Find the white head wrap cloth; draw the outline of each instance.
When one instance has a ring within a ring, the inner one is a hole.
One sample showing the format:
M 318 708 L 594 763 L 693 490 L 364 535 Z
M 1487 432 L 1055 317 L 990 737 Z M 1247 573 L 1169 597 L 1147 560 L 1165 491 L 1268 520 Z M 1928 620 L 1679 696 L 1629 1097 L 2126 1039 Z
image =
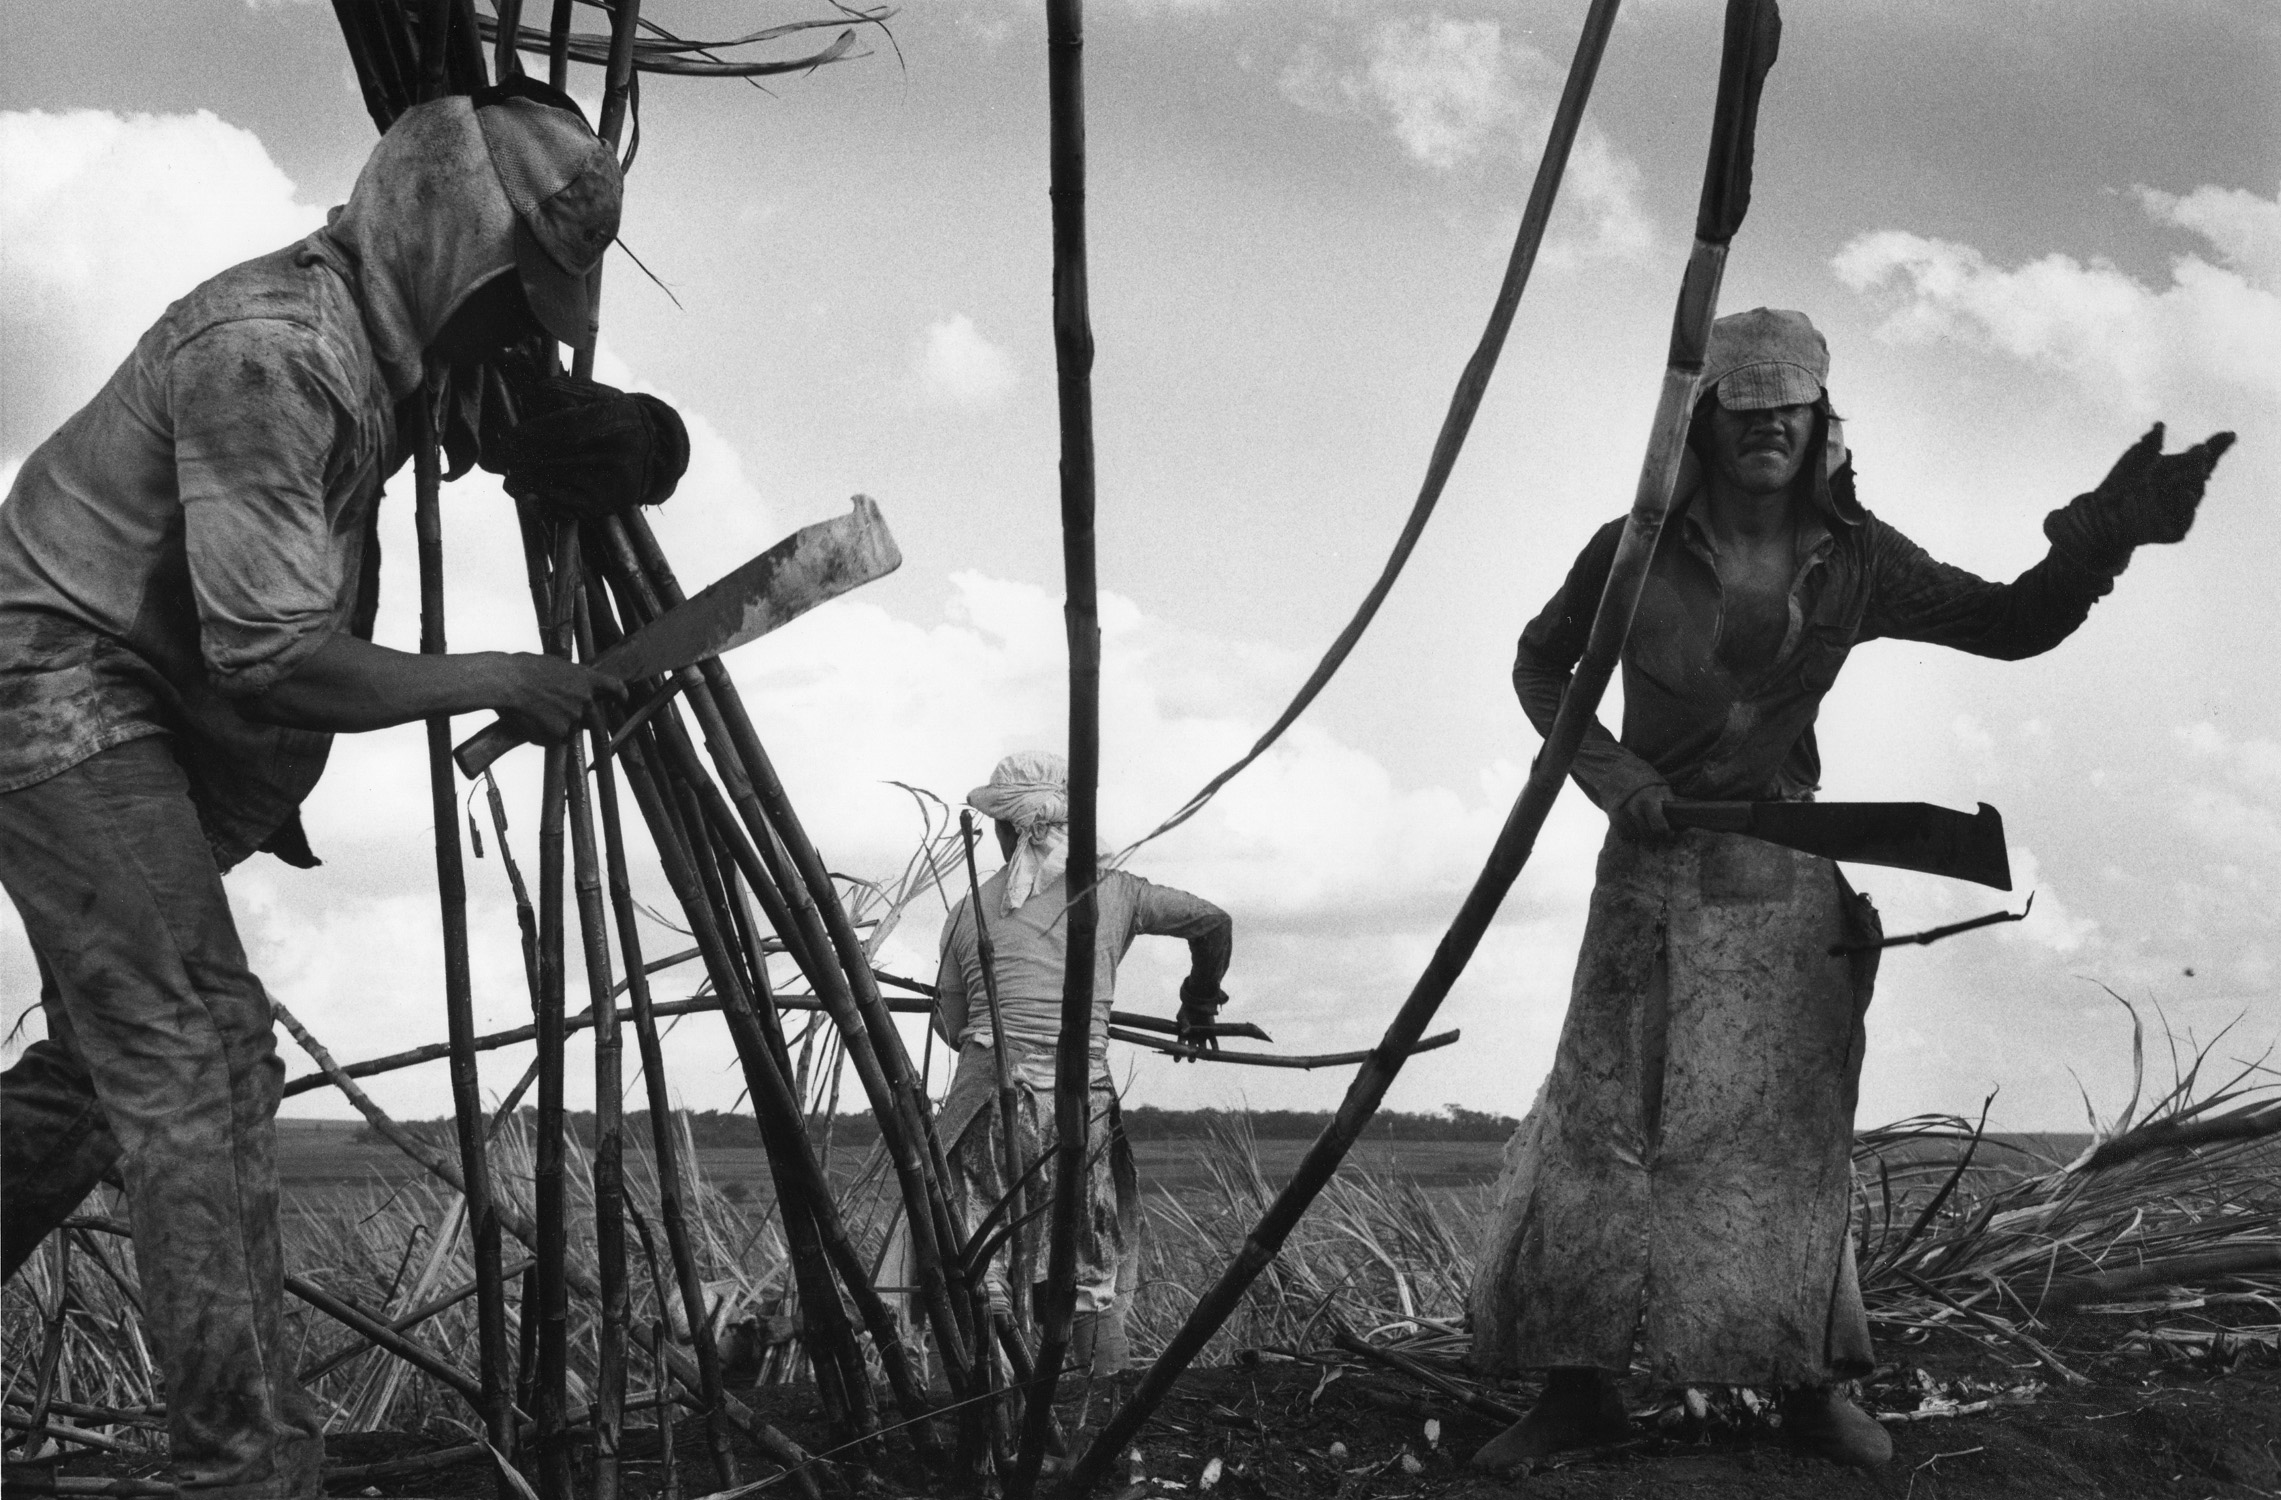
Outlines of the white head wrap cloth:
M 988 783 L 972 790 L 966 800 L 977 811 L 1015 827 L 1019 837 L 1003 887 L 1002 908 L 1005 915 L 1014 913 L 1036 893 L 1060 879 L 1067 865 L 1069 832 L 1068 770 L 1063 756 L 1046 751 L 1025 751 L 1004 757 L 994 770 Z

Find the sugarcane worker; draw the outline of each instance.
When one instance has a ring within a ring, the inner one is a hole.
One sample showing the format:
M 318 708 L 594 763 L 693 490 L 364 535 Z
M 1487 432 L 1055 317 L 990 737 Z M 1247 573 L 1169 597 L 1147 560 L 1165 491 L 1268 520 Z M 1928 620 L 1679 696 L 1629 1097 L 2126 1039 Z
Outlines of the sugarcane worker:
M 2046 517 L 2047 555 L 2010 584 L 1993 583 L 1937 561 L 1856 502 L 1851 463 L 1827 388 L 1827 345 L 1803 313 L 1758 308 L 1716 322 L 1673 515 L 1661 534 L 1623 657 L 1622 739 L 1592 724 L 1574 764 L 1575 780 L 1610 817 L 1556 1062 L 1510 1145 L 1472 1299 L 1475 1363 L 1489 1372 L 1548 1371 L 1543 1399 L 1474 1460 L 1489 1469 L 1626 1436 L 1618 1379 L 1640 1359 L 1657 1385 L 1778 1388 L 1789 1441 L 1841 1463 L 1874 1467 L 1890 1458 L 1890 1441 L 1840 1388 L 1873 1367 L 1849 1229 L 1853 1117 L 1876 954 L 1830 957 L 1832 944 L 1878 937 L 1877 915 L 1832 862 L 1736 834 L 1673 830 L 1662 812 L 1669 799 L 1807 799 L 1821 779 L 1812 723 L 1851 648 L 1878 637 L 1922 641 L 2009 661 L 2048 651 L 2079 627 L 2140 545 L 2182 540 L 2230 433 L 2166 456 L 2159 425 L 2125 453 L 2104 482 Z M 1547 734 L 1583 648 L 1624 526 L 1601 528 L 1520 641 L 1513 682 L 1531 722 Z
M 300 1345 L 284 1329 L 274 1128 L 282 1078 L 268 995 L 248 964 L 220 875 L 259 849 L 300 867 L 314 864 L 296 811 L 323 769 L 331 736 L 441 715 L 495 710 L 528 737 L 559 741 L 620 686 L 599 672 L 540 654 L 408 655 L 370 642 L 380 562 L 374 528 L 384 481 L 408 458 L 422 382 L 527 340 L 591 341 L 593 269 L 617 230 L 622 191 L 618 164 L 565 96 L 523 83 L 413 107 L 386 133 L 324 229 L 205 281 L 167 309 L 99 392 L 25 460 L 0 511 L 0 874 L 37 960 L 47 1032 L 0 1081 L 0 1231 L 9 1275 L 106 1174 L 123 1179 L 140 1273 L 144 1333 L 163 1375 L 175 1482 L 201 1497 L 317 1497 L 321 1420 L 292 1376 Z M 540 404 L 584 403 L 574 432 L 612 434 L 589 452 L 598 475 L 673 468 L 677 417 L 599 386 L 568 390 L 557 380 Z M 521 425 L 499 440 L 531 446 Z M 520 575 L 521 558 L 485 564 Z
M 1220 986 L 1232 952 L 1232 918 L 1203 898 L 1111 869 L 1096 885 L 1095 967 L 1090 1041 L 1086 1203 L 1077 1234 L 1078 1282 L 1071 1357 L 1078 1367 L 1103 1376 L 1121 1371 L 1126 1361 L 1119 1270 L 1130 1271 L 1139 1189 L 1107 1064 L 1107 1033 L 1118 965 L 1138 935 L 1173 936 L 1189 943 L 1190 971 L 1179 987 L 1180 1040 L 1202 1042 L 1226 997 Z M 991 819 L 1006 864 L 979 886 L 982 919 L 992 946 L 997 997 L 1016 1105 L 1016 1155 L 1025 1173 L 1052 1150 L 1056 1064 L 1067 959 L 1069 802 L 1066 761 L 1051 752 L 1022 752 L 1005 758 L 966 802 Z M 1007 1193 L 998 1102 L 998 1035 L 992 1027 L 972 897 L 957 903 L 942 929 L 935 1028 L 960 1058 L 937 1124 L 952 1174 L 951 1197 L 966 1233 L 973 1234 Z M 1043 1232 L 1034 1228 L 1021 1237 L 1023 1285 L 1036 1285 L 1044 1276 Z M 1032 1204 L 1044 1203 L 1051 1169 L 1032 1176 Z M 992 1297 L 1002 1302 L 1007 1284 L 995 1260 L 990 1273 Z

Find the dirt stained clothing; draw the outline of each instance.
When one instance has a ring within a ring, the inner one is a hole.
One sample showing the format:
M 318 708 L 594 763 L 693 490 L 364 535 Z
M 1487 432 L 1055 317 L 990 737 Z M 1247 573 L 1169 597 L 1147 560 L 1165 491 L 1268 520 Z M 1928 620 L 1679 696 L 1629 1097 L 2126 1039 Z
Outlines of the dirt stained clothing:
M 349 203 L 304 241 L 223 271 L 168 308 L 93 399 L 27 457 L 0 509 L 0 792 L 30 785 L 114 744 L 153 734 L 174 735 L 208 837 L 225 869 L 266 844 L 294 863 L 311 864 L 294 811 L 321 774 L 331 736 L 249 719 L 236 705 L 273 687 L 339 631 L 370 638 L 380 560 L 374 526 L 384 480 L 403 462 L 396 412 L 423 379 L 422 350 L 480 282 L 513 266 L 513 214 L 493 178 L 488 199 L 470 189 L 492 172 L 471 108 L 463 98 L 406 118 L 376 152 Z M 439 199 L 465 209 L 452 223 L 432 206 Z
M 181 1481 L 202 1495 L 282 1500 L 319 1494 L 317 1428 L 298 1418 L 289 1351 L 278 1343 L 280 1280 L 273 1128 L 281 1077 L 267 994 L 247 967 L 219 875 L 257 848 L 311 865 L 296 810 L 321 773 L 330 736 L 262 723 L 239 706 L 281 682 L 336 633 L 370 637 L 379 558 L 372 526 L 384 479 L 403 459 L 397 415 L 424 377 L 424 352 L 469 294 L 514 266 L 514 222 L 468 99 L 410 110 L 377 146 L 346 205 L 300 243 L 221 272 L 169 308 L 94 398 L 26 459 L 0 509 L 0 873 L 40 964 L 49 1030 L 0 1081 L 0 1207 L 11 1268 L 90 1188 L 113 1156 L 127 1184 L 154 1355 L 166 1375 L 170 1432 Z
M 1877 914 L 1830 862 L 1739 835 L 1688 831 L 1665 843 L 1637 843 L 1611 829 L 1602 854 L 1554 1067 L 1509 1145 L 1471 1301 L 1476 1365 L 1497 1372 L 1567 1366 L 1626 1371 L 1637 1353 L 1663 1384 L 1811 1384 L 1867 1372 L 1871 1357 L 1848 1234 L 1853 1118 L 1875 956 L 1830 957 L 1831 944 L 1875 938 Z M 1802 521 L 1782 644 L 1764 668 L 1742 675 L 1719 656 L 1722 607 L 1715 541 L 1686 504 L 1661 535 L 1623 659 L 1625 716 L 1621 741 L 1592 725 L 1574 777 L 1606 809 L 1659 781 L 1684 798 L 1806 799 L 1820 781 L 1812 721 L 1852 646 L 1879 637 L 1919 640 L 2009 660 L 2045 651 L 2076 629 L 2112 580 L 2053 553 L 2008 585 L 1939 563 L 1872 515 L 1835 529 L 1817 515 Z M 1514 678 L 1524 709 L 1547 733 L 1584 644 L 1623 525 L 1615 522 L 1592 538 L 1560 590 L 1522 634 Z
M 76 1208 L 114 1161 L 122 1172 L 135 1239 L 145 1331 L 164 1376 L 172 1461 L 195 1494 L 287 1500 L 317 1494 L 323 1428 L 293 1375 L 298 1345 L 281 1321 L 282 1270 L 273 1125 L 283 1079 L 267 993 L 249 967 L 210 852 L 167 737 L 140 737 L 98 753 L 56 776 L 0 796 L 0 874 L 38 958 L 49 1033 L 0 1082 L 0 1182 L 5 1184 L 4 1238 L 9 1272 Z
M 1159 934 L 1189 941 L 1193 973 L 1216 989 L 1232 949 L 1232 921 L 1223 910 L 1197 896 L 1112 870 L 1098 886 L 1085 1207 L 1079 1230 L 1079 1311 L 1102 1311 L 1115 1303 L 1122 1274 L 1129 1289 L 1139 1206 L 1137 1180 L 1107 1065 L 1108 1017 L 1114 1003 L 1115 969 L 1136 936 Z M 1001 911 L 1006 872 L 1003 868 L 982 885 L 1016 1102 L 1016 1147 L 1025 1171 L 1052 1149 L 1056 1054 L 1067 949 L 1067 890 L 1065 878 L 1043 886 L 1011 915 Z M 937 1026 L 959 1045 L 959 1065 L 936 1124 L 951 1168 L 950 1198 L 966 1233 L 973 1234 L 1005 1193 L 996 1054 L 970 897 L 956 905 L 942 930 Z M 1043 1279 L 1042 1231 L 1023 1235 L 1028 1283 Z M 1033 1205 L 1050 1191 L 1050 1168 L 1029 1179 Z M 990 1274 L 994 1288 L 1003 1286 L 995 1261 Z

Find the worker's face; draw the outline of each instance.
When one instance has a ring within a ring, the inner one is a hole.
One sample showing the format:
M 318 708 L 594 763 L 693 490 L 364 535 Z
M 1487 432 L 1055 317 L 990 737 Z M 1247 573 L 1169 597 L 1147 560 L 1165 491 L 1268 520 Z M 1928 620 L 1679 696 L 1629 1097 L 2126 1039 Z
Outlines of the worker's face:
M 1771 496 L 1785 490 L 1803 469 L 1814 432 L 1814 406 L 1804 404 L 1735 412 L 1715 404 L 1711 413 L 1711 461 L 1715 474 L 1729 486 L 1753 496 Z
M 541 331 L 528 306 L 517 274 L 511 267 L 487 280 L 464 300 L 432 342 L 430 352 L 453 364 L 485 360 Z

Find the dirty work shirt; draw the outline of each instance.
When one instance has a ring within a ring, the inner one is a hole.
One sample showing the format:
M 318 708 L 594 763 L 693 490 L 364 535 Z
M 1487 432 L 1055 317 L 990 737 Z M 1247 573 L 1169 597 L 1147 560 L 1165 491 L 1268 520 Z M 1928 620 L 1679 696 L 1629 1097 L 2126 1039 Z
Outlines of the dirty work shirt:
M 1802 524 L 1784 637 L 1770 667 L 1741 677 L 1719 656 L 1721 601 L 1713 543 L 1689 499 L 1682 502 L 1659 539 L 1621 664 L 1625 714 L 1621 742 L 1596 722 L 1588 727 L 1574 765 L 1574 779 L 1602 808 L 1612 808 L 1643 786 L 1660 781 L 1685 798 L 1750 800 L 1802 798 L 1820 784 L 1820 762 L 1813 727 L 1820 703 L 1854 646 L 1880 638 L 1920 641 L 2012 661 L 2048 651 L 2078 628 L 2113 581 L 2053 551 L 2010 584 L 1993 583 L 1937 560 L 1873 514 L 1835 531 L 1816 514 Z M 1563 585 L 1521 635 L 1513 679 L 1524 708 L 1540 732 L 1547 732 L 1574 665 L 1581 656 L 1623 527 L 1620 519 L 1604 526 L 1582 550 Z
M 38 783 L 109 747 L 148 735 L 173 734 L 208 838 L 224 868 L 278 836 L 278 853 L 309 864 L 294 811 L 324 768 L 329 735 L 254 722 L 236 704 L 273 687 L 337 630 L 369 637 L 380 560 L 372 522 L 395 447 L 393 401 L 369 343 L 340 253 L 320 235 L 224 272 L 170 307 L 95 397 L 27 458 L 0 510 L 0 793 Z
M 1067 890 L 1065 877 L 1042 888 L 1010 916 L 1002 911 L 1006 872 L 1002 869 L 981 885 L 994 953 L 1001 1012 L 1024 1069 L 1036 1070 L 1039 1087 L 1052 1089 L 1067 949 Z M 1216 985 L 1225 970 L 1232 941 L 1232 922 L 1226 912 L 1200 897 L 1118 870 L 1104 874 L 1098 887 L 1090 1067 L 1096 1080 L 1106 1081 L 1107 1018 L 1113 1006 L 1116 968 L 1136 936 L 1151 935 L 1187 939 L 1191 944 L 1193 972 Z M 939 1004 L 943 1030 L 963 1048 L 976 1040 L 988 1046 L 993 1038 L 969 897 L 958 904 L 942 930 Z
M 1830 862 L 1738 835 L 1691 831 L 1663 844 L 1637 844 L 1611 830 L 1603 851 L 1553 1070 L 1510 1143 L 1472 1297 L 1475 1364 L 1496 1372 L 1565 1366 L 1628 1370 L 1637 1348 L 1656 1379 L 1670 1385 L 1811 1383 L 1866 1372 L 1872 1359 L 1848 1235 L 1853 1114 L 1875 955 L 1831 958 L 1828 946 L 1877 936 L 1877 916 Z M 1806 798 L 1820 780 L 1811 724 L 1851 646 L 1881 636 L 1928 641 L 2003 659 L 2036 655 L 2072 633 L 2111 582 L 2052 554 L 2012 584 L 1994 584 L 1935 561 L 1873 515 L 1835 532 L 1817 517 L 1802 526 L 1783 642 L 1769 664 L 1741 675 L 1719 656 L 1722 602 L 1712 541 L 1689 507 L 1661 536 L 1624 658 L 1625 718 L 1621 741 L 1592 726 L 1575 777 L 1605 808 L 1658 781 L 1685 797 Z M 1521 637 L 1515 687 L 1538 730 L 1547 732 L 1586 636 L 1622 526 L 1595 535 L 1557 595 Z
M 1098 891 L 1085 1206 L 1078 1233 L 1079 1311 L 1102 1311 L 1115 1303 L 1121 1269 L 1130 1281 L 1129 1245 L 1137 1222 L 1138 1184 L 1123 1138 L 1105 1050 L 1117 965 L 1137 935 L 1161 935 L 1189 940 L 1193 972 L 1215 984 L 1225 971 L 1232 942 L 1232 920 L 1218 906 L 1185 892 L 1115 870 L 1102 878 Z M 989 925 L 1016 1100 L 1016 1150 L 1025 1170 L 1052 1148 L 1055 1062 L 1067 941 L 1066 880 L 1052 881 L 1012 915 L 1003 914 L 1004 869 L 982 884 L 983 906 Z M 950 1197 L 965 1233 L 973 1234 L 1005 1192 L 993 1035 L 969 897 L 956 906 L 942 931 L 939 1026 L 959 1044 L 959 1065 L 937 1123 L 953 1178 Z M 1043 1279 L 1042 1234 L 1032 1230 L 1022 1238 L 1024 1281 Z M 996 1262 L 988 1274 L 994 1292 L 1004 1285 Z

